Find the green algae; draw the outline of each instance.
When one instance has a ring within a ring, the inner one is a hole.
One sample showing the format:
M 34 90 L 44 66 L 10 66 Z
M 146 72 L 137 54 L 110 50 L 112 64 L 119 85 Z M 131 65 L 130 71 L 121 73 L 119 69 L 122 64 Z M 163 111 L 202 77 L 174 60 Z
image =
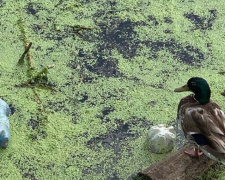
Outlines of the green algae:
M 0 7 L 1 18 L 0 23 L 2 29 L 0 45 L 1 61 L 0 81 L 1 97 L 16 110 L 10 117 L 11 131 L 12 137 L 8 149 L 0 151 L 1 167 L 0 178 L 8 179 L 127 179 L 168 155 L 159 155 L 151 154 L 147 149 L 145 143 L 147 131 L 152 124 L 167 123 L 174 120 L 176 116 L 177 105 L 180 99 L 189 93 L 175 94 L 173 89 L 186 83 L 191 76 L 202 76 L 210 83 L 212 91 L 212 98 L 224 109 L 224 102 L 219 94 L 224 90 L 223 83 L 225 77 L 218 72 L 224 71 L 224 39 L 223 16 L 224 8 L 219 1 L 196 2 L 171 0 L 167 1 L 102 1 L 91 1 L 61 1 L 57 2 L 47 1 L 18 2 L 10 1 L 4 1 Z M 48 72 L 48 81 L 57 91 L 51 91 L 36 87 L 35 91 L 41 101 L 40 104 L 32 88 L 15 87 L 29 79 L 26 66 L 18 67 L 17 63 L 24 50 L 24 42 L 18 22 L 21 18 L 23 21 L 27 39 L 33 43 L 30 51 L 32 55 L 35 68 L 40 70 L 51 64 L 55 64 L 54 68 Z M 197 25 L 184 14 L 196 15 L 204 19 L 203 25 Z M 210 10 L 216 10 L 217 14 L 211 28 L 207 29 L 207 23 L 211 20 Z M 91 29 L 77 31 L 74 27 L 86 27 Z

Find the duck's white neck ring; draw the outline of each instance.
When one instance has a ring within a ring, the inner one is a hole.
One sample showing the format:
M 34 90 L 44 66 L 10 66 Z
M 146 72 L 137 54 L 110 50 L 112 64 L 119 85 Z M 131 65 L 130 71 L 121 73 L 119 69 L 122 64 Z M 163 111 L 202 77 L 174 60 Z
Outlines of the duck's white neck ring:
M 200 102 L 195 98 L 195 94 L 192 94 L 193 98 L 196 102 Z

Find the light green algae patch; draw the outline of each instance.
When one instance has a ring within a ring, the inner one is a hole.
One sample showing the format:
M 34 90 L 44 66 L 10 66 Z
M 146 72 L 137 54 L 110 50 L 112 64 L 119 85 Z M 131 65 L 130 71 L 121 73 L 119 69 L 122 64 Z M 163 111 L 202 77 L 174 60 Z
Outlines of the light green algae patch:
M 0 95 L 10 106 L 13 113 L 10 117 L 11 133 L 11 139 L 8 149 L 0 151 L 1 168 L 0 179 L 129 179 L 145 168 L 169 155 L 159 155 L 150 153 L 146 147 L 145 141 L 148 129 L 153 125 L 164 123 L 169 124 L 175 121 L 179 100 L 189 93 L 173 93 L 174 89 L 185 84 L 190 77 L 200 76 L 206 79 L 211 86 L 213 99 L 225 109 L 224 100 L 219 94 L 225 89 L 223 85 L 225 78 L 223 73 L 225 65 L 224 56 L 224 7 L 220 1 L 206 1 L 202 2 L 185 0 L 135 1 L 108 1 L 104 0 L 96 1 L 35 1 L 29 2 L 25 1 L 15 2 L 11 0 L 7 1 L 1 0 L 0 5 L 0 24 L 1 28 L 0 55 Z M 41 71 L 45 67 L 52 64 L 56 65 L 48 73 L 48 86 L 56 90 L 54 91 L 35 85 L 32 88 L 17 86 L 27 81 L 32 73 Z M 36 70 L 29 70 L 26 62 L 21 66 L 17 66 L 17 62 L 24 51 L 23 35 L 18 24 L 22 19 L 26 39 L 33 43 L 30 52 Z

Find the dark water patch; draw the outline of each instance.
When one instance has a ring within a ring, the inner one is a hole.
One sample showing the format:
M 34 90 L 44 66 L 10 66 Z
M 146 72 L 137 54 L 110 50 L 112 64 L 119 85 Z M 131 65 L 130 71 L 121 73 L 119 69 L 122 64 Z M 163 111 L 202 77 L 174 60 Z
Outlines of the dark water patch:
M 105 33 L 106 35 L 107 36 L 103 36 L 105 40 L 108 39 L 109 43 L 111 39 L 111 43 L 115 43 L 121 46 L 127 45 L 129 40 L 130 42 L 133 38 L 132 37 L 134 33 L 135 33 L 133 29 L 134 29 L 134 25 L 129 19 L 128 21 L 122 22 L 117 25 L 114 30 Z
M 95 49 L 91 52 L 86 53 L 81 47 L 74 61 L 70 63 L 70 67 L 77 67 L 72 64 L 78 62 L 82 62 L 84 67 L 91 72 L 102 76 L 109 77 L 120 77 L 124 75 L 119 71 L 118 66 L 118 59 L 112 57 L 112 53 L 115 49 L 121 54 L 122 54 L 125 59 L 129 59 L 137 55 L 136 52 L 138 47 L 145 46 L 150 49 L 148 56 L 153 59 L 158 57 L 158 52 L 164 49 L 169 51 L 173 56 L 173 58 L 183 62 L 190 65 L 200 66 L 201 62 L 205 59 L 204 54 L 201 50 L 190 45 L 185 45 L 174 40 L 174 39 L 151 41 L 152 40 L 142 42 L 138 39 L 136 30 L 134 30 L 136 26 L 141 26 L 147 24 L 144 22 L 133 22 L 128 19 L 124 21 L 117 17 L 106 13 L 111 7 L 107 7 L 107 10 L 99 11 L 93 16 L 103 19 L 103 21 L 96 21 L 96 25 L 98 25 L 100 29 L 98 36 L 94 35 L 93 34 L 94 40 L 88 39 L 91 41 L 97 41 Z M 212 22 L 214 21 L 213 17 L 216 17 L 216 10 L 210 10 L 211 16 L 208 20 L 208 27 L 212 26 Z M 150 15 L 148 17 L 149 21 L 148 25 L 150 21 L 154 27 L 159 25 L 159 23 L 154 16 Z M 174 23 L 171 17 L 164 17 L 164 22 L 170 24 Z M 202 19 L 191 14 L 190 19 L 195 18 L 197 23 L 202 23 Z M 92 82 L 92 78 L 86 74 L 84 82 Z M 165 29 L 164 32 L 168 34 L 172 34 L 172 31 L 169 29 Z M 89 60 L 94 60 L 92 59 L 96 59 L 95 65 L 90 63 L 89 64 Z M 155 85 L 159 88 L 164 88 L 159 85 Z
M 53 170 L 54 169 L 56 165 L 53 163 L 48 163 L 46 166 L 47 169 L 49 170 Z
M 171 74 L 172 73 L 168 70 L 162 70 L 160 75 L 163 74 L 163 75 L 165 78 L 164 78 L 163 77 L 163 82 L 166 82 L 166 79 L 164 79 L 167 78 L 169 78 Z
M 147 104 L 153 107 L 155 107 L 157 103 L 156 101 L 151 101 Z
M 92 83 L 94 79 L 94 78 L 88 75 L 84 75 L 82 78 L 82 82 L 85 83 Z
M 46 25 L 38 24 L 33 24 L 32 27 L 33 31 L 41 35 L 42 38 L 50 40 L 56 40 L 60 42 L 67 39 L 72 37 L 73 39 L 80 38 L 86 40 L 84 39 L 88 39 L 89 33 L 92 29 L 91 28 L 78 25 L 70 26 L 72 25 L 66 25 L 58 27 L 55 27 L 58 25 L 54 24 L 49 31 L 45 26 Z M 47 19 L 45 20 L 50 22 L 54 20 L 53 18 L 45 18 Z
M 168 34 L 172 34 L 172 30 L 168 29 L 167 29 L 163 31 L 165 32 L 164 33 Z
M 108 115 L 115 110 L 113 106 L 106 106 L 108 107 L 104 107 L 101 112 L 102 112 L 102 114 L 95 116 L 103 121 L 102 122 L 102 123 L 106 123 L 110 122 L 110 117 L 109 119 Z
M 114 107 L 111 106 L 103 108 L 102 112 L 103 116 L 105 116 L 109 114 L 115 110 Z
M 104 169 L 104 164 L 106 163 L 102 162 L 101 162 L 97 164 L 96 163 L 95 167 L 90 168 L 86 169 L 83 169 L 82 172 L 84 175 L 87 174 L 92 174 L 94 172 L 98 174 L 102 173 L 104 170 L 104 173 L 110 172 L 110 169 Z
M 98 11 L 95 15 L 94 14 L 95 18 L 101 18 L 102 22 L 96 21 L 96 25 L 100 27 L 100 32 L 96 34 L 89 34 L 89 41 L 93 42 L 97 42 L 95 49 L 92 50 L 92 52 L 86 52 L 81 48 L 78 53 L 74 60 L 70 63 L 69 67 L 75 68 L 77 62 L 82 62 L 83 64 L 89 71 L 105 77 L 121 77 L 123 74 L 119 71 L 118 66 L 118 59 L 112 57 L 112 53 L 115 49 L 121 54 L 122 54 L 124 58 L 129 59 L 136 55 L 136 51 L 140 44 L 140 40 L 137 37 L 137 32 L 133 29 L 137 26 L 146 25 L 146 22 L 133 22 L 129 19 L 124 21 L 117 17 L 107 13 L 110 7 L 106 7 L 108 8 L 102 11 Z M 151 20 L 154 26 L 159 24 L 154 16 L 148 16 L 150 22 Z M 89 61 L 94 59 L 96 59 L 96 64 L 90 64 Z M 110 1 L 110 4 L 117 4 L 113 1 Z
M 75 70 L 79 72 L 80 77 L 83 83 L 92 83 L 96 76 L 93 76 L 93 74 L 90 74 L 93 73 L 101 76 L 108 77 L 118 77 L 122 76 L 122 74 L 118 69 L 118 60 L 114 58 L 108 57 L 104 57 L 100 55 L 99 57 L 96 57 L 97 59 L 94 64 L 90 63 L 89 60 L 94 58 L 92 58 L 87 55 L 87 57 L 84 53 L 81 58 L 76 58 L 68 64 L 68 66 Z M 86 73 L 86 69 L 91 72 L 91 73 Z M 79 63 L 77 62 L 81 62 L 81 66 Z M 79 67 L 79 68 L 76 67 L 80 66 Z
M 85 64 L 86 68 L 90 71 L 106 77 L 118 77 L 122 74 L 117 70 L 118 63 L 118 61 L 117 59 L 108 57 L 106 60 L 103 56 L 99 56 L 95 64 L 94 65 L 90 65 L 87 63 Z
M 14 104 L 9 104 L 10 111 L 10 115 L 13 115 L 15 112 L 16 111 L 14 106 L 12 105 Z
M 149 85 L 152 87 L 156 89 L 164 89 L 164 84 L 160 83 L 156 84 Z
M 71 113 L 72 119 L 71 121 L 73 124 L 77 124 L 79 120 L 80 116 L 77 112 L 73 112 Z
M 138 34 L 134 31 L 134 27 L 139 24 L 128 19 L 127 20 L 123 20 L 118 17 L 112 13 L 113 14 L 107 13 L 111 10 L 115 10 L 115 5 L 113 4 L 116 4 L 113 0 L 108 7 L 108 9 L 103 11 L 98 11 L 95 15 L 95 17 L 100 18 L 103 20 L 100 22 L 96 22 L 96 23 L 100 28 L 101 30 L 99 34 L 100 48 L 101 49 L 107 49 L 111 51 L 115 49 L 119 50 L 117 51 L 122 54 L 124 58 L 131 58 L 135 56 L 138 43 L 134 41 L 134 37 Z
M 34 180 L 38 180 L 37 179 L 34 174 L 35 173 L 28 172 L 27 173 L 23 173 L 22 177 L 26 179 Z
M 204 54 L 200 51 L 201 50 L 190 45 L 185 45 L 185 46 L 177 42 L 173 39 L 168 39 L 170 40 L 160 41 L 160 40 L 152 42 L 153 41 L 148 41 L 144 43 L 151 49 L 150 54 L 150 56 L 154 57 L 158 57 L 157 56 L 158 51 L 163 50 L 167 50 L 172 54 L 173 54 L 174 59 L 177 59 L 187 64 L 191 65 L 195 64 L 200 64 L 204 59 Z
M 215 20 L 217 17 L 217 10 L 212 9 L 212 10 L 207 11 L 209 12 L 209 16 L 207 17 L 202 17 L 193 13 L 185 14 L 184 13 L 184 17 L 185 17 L 191 21 L 194 25 L 195 27 L 194 29 L 211 30 L 213 26 L 213 24 Z
M 98 137 L 93 138 L 87 142 L 87 146 L 90 148 L 95 149 L 101 148 L 97 146 L 96 145 L 100 142 L 104 149 L 114 149 L 114 151 L 115 153 L 121 151 L 121 147 L 119 145 L 120 141 L 124 140 L 127 138 L 134 138 L 135 136 L 135 134 L 129 131 L 131 124 L 126 123 L 124 124 L 120 124 L 117 129 L 110 131 L 105 135 L 102 135 Z
M 103 179 L 112 180 L 121 180 L 121 178 L 119 176 L 118 172 L 115 170 L 114 170 L 113 166 L 114 168 L 115 164 L 109 163 L 106 164 L 111 167 L 109 168 L 104 168 L 104 166 L 105 162 L 102 162 L 96 165 L 95 166 L 95 167 L 87 169 L 83 169 L 82 172 L 84 175 L 87 174 L 92 174 L 93 172 L 97 174 L 104 173 L 106 177 Z M 113 170 L 113 171 L 112 175 L 108 175 L 111 174 L 112 170 Z
M 31 118 L 28 123 L 28 127 L 29 125 L 33 130 L 38 128 L 40 123 L 41 122 L 39 122 L 36 120 L 32 118 Z
M 101 46 L 100 44 L 100 49 L 104 49 L 113 50 L 115 47 L 118 51 L 118 52 L 122 54 L 124 58 L 128 58 L 127 59 L 131 58 L 135 56 L 138 44 L 138 42 L 135 42 L 134 39 L 137 33 L 134 30 L 136 23 L 129 21 L 131 20 L 122 21 L 118 19 L 116 19 L 111 23 L 110 27 L 106 26 L 102 26 L 101 29 L 102 30 L 100 34 L 99 33 L 99 37 L 101 37 L 100 41 L 102 41 Z
M 65 103 L 66 101 L 67 100 L 63 101 L 57 101 L 59 102 L 55 101 L 55 102 L 48 101 L 48 103 L 47 107 L 44 108 L 48 108 L 54 111 L 54 112 L 58 112 L 61 111 L 69 113 L 69 108 L 67 108 Z
M 84 103 L 87 99 L 88 101 L 88 95 L 87 94 L 83 94 L 81 98 L 78 100 L 79 102 Z
M 44 29 L 42 25 L 40 24 L 33 24 L 32 27 L 33 30 L 40 33 L 41 34 L 43 34 L 44 33 Z
M 110 180 L 120 180 L 122 178 L 119 177 L 117 172 L 115 172 L 111 175 L 113 176 L 108 176 L 107 179 Z
M 57 8 L 57 7 L 62 5 L 64 1 L 65 0 L 59 0 L 57 4 L 55 4 L 55 8 Z
M 36 141 L 41 138 L 45 138 L 44 139 L 47 137 L 46 130 L 45 132 L 44 128 L 47 123 L 47 117 L 43 116 L 36 115 L 35 117 L 35 115 L 28 121 L 27 125 L 31 127 L 32 129 L 31 133 L 29 137 L 34 141 Z
M 28 125 L 29 126 L 34 130 L 40 128 L 38 127 L 42 127 L 45 126 L 48 121 L 47 118 L 47 116 L 40 114 L 33 114 L 28 122 L 27 126 Z M 41 113 L 41 110 L 40 111 Z
M 153 26 L 158 26 L 159 24 L 159 23 L 153 15 L 149 15 L 148 17 L 148 21 L 150 21 Z
M 0 7 L 3 7 L 5 5 L 5 1 L 1 0 L 0 1 Z
M 32 180 L 37 180 L 36 176 L 35 176 L 37 169 L 32 163 L 34 162 L 34 159 L 30 157 L 24 156 L 23 155 L 23 159 L 17 159 L 14 164 L 20 171 L 23 178 L 29 179 Z
M 37 12 L 34 8 L 32 3 L 29 3 L 27 9 L 27 13 L 30 14 L 35 15 Z
M 115 1 L 108 1 L 108 2 L 112 9 L 115 9 L 117 4 L 117 2 Z
M 132 117 L 130 122 L 128 123 L 122 123 L 122 121 L 118 120 L 116 120 L 116 124 L 118 124 L 118 126 L 117 128 L 113 130 L 109 130 L 107 134 L 101 135 L 99 137 L 95 137 L 90 140 L 87 142 L 87 146 L 90 148 L 96 149 L 101 148 L 96 146 L 96 145 L 100 143 L 103 147 L 103 148 L 108 149 L 112 148 L 116 152 L 122 151 L 121 150 L 122 146 L 119 144 L 121 143 L 127 138 L 134 139 L 138 137 L 139 137 L 140 133 L 144 132 L 143 131 L 143 128 L 149 127 L 153 124 L 144 118 Z M 132 127 L 136 126 L 140 127 L 140 131 L 136 130 L 134 131 L 133 132 Z
M 89 55 L 84 52 L 82 48 L 79 51 L 77 56 L 74 61 L 70 63 L 73 68 L 73 62 L 75 63 L 79 61 L 83 63 L 84 65 L 89 71 L 105 77 L 119 77 L 123 75 L 118 68 L 118 60 L 112 57 L 112 51 L 116 49 L 121 54 L 126 58 L 130 58 L 136 56 L 136 50 L 138 46 L 138 42 L 132 38 L 137 34 L 134 30 L 135 23 L 133 23 L 129 20 L 123 22 L 120 20 L 114 18 L 115 20 L 111 22 L 110 26 L 104 25 L 100 26 L 101 30 L 97 40 L 98 42 L 96 46 L 97 50 L 93 50 L 91 55 L 89 51 Z M 91 59 L 96 59 L 95 64 L 90 64 L 89 61 Z
M 67 31 L 67 32 L 62 31 L 64 30 L 60 31 L 56 31 L 55 33 L 51 32 L 45 32 L 45 30 L 43 29 L 40 34 L 41 34 L 45 37 L 44 38 L 51 40 L 63 41 L 61 40 L 68 38 L 69 36 L 71 37 L 75 37 L 75 34 L 71 32 L 71 33 Z
M 36 16 L 36 14 L 43 8 L 37 3 L 28 3 L 26 10 L 28 14 L 30 14 Z
M 79 49 L 78 56 L 79 57 L 84 57 L 85 55 L 84 51 L 82 50 L 84 49 Z
M 93 78 L 90 74 L 86 73 L 85 72 L 86 69 L 92 73 L 102 76 L 107 77 L 119 77 L 123 74 L 119 71 L 118 66 L 118 60 L 115 58 L 111 57 L 111 53 L 110 50 L 102 48 L 102 46 L 101 45 L 98 51 L 88 52 L 86 52 L 81 48 L 75 56 L 73 60 L 68 63 L 68 66 L 79 71 L 79 73 L 84 82 L 92 82 Z M 94 64 L 93 60 L 95 60 Z
M 170 24 L 174 23 L 173 22 L 172 18 L 170 17 L 164 17 L 164 22 Z
M 44 139 L 48 136 L 47 135 L 46 131 L 39 129 L 36 131 L 32 132 L 29 136 L 29 138 L 33 140 L 34 141 L 38 141 L 40 139 Z
M 110 175 L 105 179 L 116 179 L 114 180 L 120 179 L 118 175 L 118 172 L 113 168 L 118 161 L 122 158 L 123 147 L 129 147 L 129 143 L 128 139 L 133 140 L 138 137 L 142 134 L 144 129 L 148 129 L 154 124 L 145 118 L 141 118 L 134 116 L 130 118 L 130 122 L 126 123 L 124 123 L 120 120 L 116 120 L 116 123 L 119 124 L 116 130 L 109 130 L 107 134 L 106 135 L 102 135 L 98 137 L 93 138 L 87 142 L 87 147 L 88 147 L 94 150 L 99 151 L 101 148 L 101 146 L 105 149 L 113 149 L 115 154 L 111 157 L 112 161 L 111 163 L 103 161 L 94 167 L 93 168 L 83 169 L 83 174 L 98 173 L 104 173 L 109 174 L 106 172 L 112 172 L 112 175 Z M 131 130 L 133 126 L 138 126 L 137 130 L 136 130 L 132 132 Z M 130 156 L 132 156 L 132 151 L 130 150 L 126 150 L 126 153 L 129 153 Z M 108 168 L 104 168 L 104 164 L 108 164 L 107 165 Z M 101 145 L 102 146 L 97 145 L 100 143 Z M 87 134 L 84 135 L 88 136 Z

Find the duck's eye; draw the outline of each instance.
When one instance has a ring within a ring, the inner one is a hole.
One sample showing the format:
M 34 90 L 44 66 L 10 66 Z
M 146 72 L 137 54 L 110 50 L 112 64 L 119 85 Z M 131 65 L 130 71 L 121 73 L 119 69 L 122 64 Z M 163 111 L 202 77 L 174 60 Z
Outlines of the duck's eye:
M 194 81 L 191 82 L 192 86 L 196 86 L 196 82 L 192 82 Z

